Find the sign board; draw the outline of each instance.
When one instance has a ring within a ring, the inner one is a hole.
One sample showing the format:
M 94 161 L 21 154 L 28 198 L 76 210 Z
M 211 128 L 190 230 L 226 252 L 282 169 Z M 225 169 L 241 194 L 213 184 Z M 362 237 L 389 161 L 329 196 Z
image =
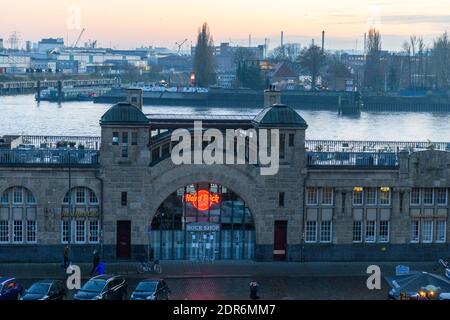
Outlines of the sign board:
M 186 225 L 186 231 L 191 232 L 215 232 L 220 231 L 220 226 L 219 224 L 207 223 L 191 223 Z
M 402 265 L 398 265 L 397 267 L 396 265 L 395 271 L 397 276 L 404 275 L 406 275 L 410 273 L 410 268 L 407 266 Z
M 196 208 L 201 211 L 206 211 L 210 209 L 212 205 L 221 203 L 220 202 L 220 195 L 219 195 L 215 193 L 210 193 L 209 191 L 205 190 L 200 190 L 194 193 L 189 193 L 185 194 L 184 199 L 185 202 L 191 204 Z

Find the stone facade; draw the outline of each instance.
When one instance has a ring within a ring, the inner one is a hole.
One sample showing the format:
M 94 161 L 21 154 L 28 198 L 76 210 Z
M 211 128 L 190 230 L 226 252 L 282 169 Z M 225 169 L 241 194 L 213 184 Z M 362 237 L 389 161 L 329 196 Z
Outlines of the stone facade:
M 270 261 L 274 259 L 275 223 L 279 221 L 287 221 L 286 261 L 366 261 L 389 260 L 429 260 L 448 255 L 450 234 L 449 221 L 450 153 L 431 150 L 399 154 L 399 163 L 397 168 L 308 168 L 305 146 L 305 128 L 280 126 L 280 133 L 286 136 L 283 156 L 277 176 L 262 176 L 257 165 L 174 165 L 170 158 L 154 159 L 162 156 L 165 145 L 170 152 L 173 145 L 169 137 L 155 141 L 152 136 L 153 126 L 151 121 L 147 123 L 102 123 L 102 136 L 99 167 L 72 168 L 72 188 L 82 187 L 94 192 L 99 200 L 99 216 L 100 230 L 98 243 L 70 244 L 74 259 L 89 260 L 93 248 L 101 248 L 106 260 L 117 260 L 118 221 L 131 222 L 131 257 L 135 258 L 146 250 L 148 244 L 147 229 L 162 202 L 177 189 L 193 183 L 207 182 L 219 184 L 231 189 L 246 202 L 253 216 L 256 231 L 255 260 Z M 61 261 L 63 249 L 61 215 L 64 197 L 69 190 L 68 167 L 0 167 L 0 195 L 14 187 L 24 187 L 36 197 L 37 219 L 37 242 L 32 244 L 0 243 L 0 261 Z M 421 201 L 412 205 L 411 194 L 418 192 L 421 200 L 433 194 L 432 204 Z M 354 195 L 358 187 L 366 198 L 359 204 Z M 413 239 L 413 221 L 419 221 L 418 239 Z M 427 237 L 430 220 L 432 227 L 430 242 Z M 361 220 L 361 240 L 359 241 L 358 225 Z M 284 203 L 279 203 L 282 192 Z M 126 192 L 126 204 L 122 202 Z M 369 232 L 373 226 L 373 235 Z

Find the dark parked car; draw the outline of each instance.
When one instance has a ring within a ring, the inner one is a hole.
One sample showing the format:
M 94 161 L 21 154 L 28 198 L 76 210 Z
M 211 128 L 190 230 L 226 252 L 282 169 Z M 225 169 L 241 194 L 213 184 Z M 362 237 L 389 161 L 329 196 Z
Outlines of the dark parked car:
M 90 279 L 74 296 L 74 300 L 125 300 L 127 296 L 127 283 L 124 277 L 120 276 L 108 275 L 101 275 Z
M 43 280 L 45 281 L 40 281 L 33 284 L 30 288 L 26 290 L 24 294 L 21 298 L 21 300 L 63 300 L 66 295 L 66 290 L 64 285 L 61 281 L 47 280 Z
M 24 291 L 24 290 L 21 284 L 14 278 L 10 278 L 0 277 L 0 300 L 19 300 Z
M 168 300 L 171 292 L 168 286 L 164 280 L 156 279 L 148 279 L 150 280 L 145 280 L 139 283 L 135 290 L 131 296 L 131 300 Z

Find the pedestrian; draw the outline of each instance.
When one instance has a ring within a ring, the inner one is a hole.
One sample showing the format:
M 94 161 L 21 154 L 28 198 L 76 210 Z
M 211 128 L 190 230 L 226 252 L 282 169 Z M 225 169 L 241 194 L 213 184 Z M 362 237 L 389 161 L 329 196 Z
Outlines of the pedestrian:
M 250 299 L 255 300 L 259 299 L 258 292 L 259 285 L 256 281 L 252 281 L 249 283 L 250 293 Z
M 67 245 L 64 247 L 63 256 L 63 265 L 64 269 L 67 269 L 69 266 L 70 265 L 69 260 L 69 247 Z
M 100 262 L 100 258 L 99 253 L 97 250 L 94 250 L 93 255 L 93 265 L 90 274 L 92 276 L 96 270 Z

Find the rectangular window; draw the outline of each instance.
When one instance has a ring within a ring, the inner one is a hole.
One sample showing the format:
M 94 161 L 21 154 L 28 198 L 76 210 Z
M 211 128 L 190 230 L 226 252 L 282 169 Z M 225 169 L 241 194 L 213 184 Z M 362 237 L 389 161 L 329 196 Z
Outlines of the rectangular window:
M 420 196 L 420 189 L 418 188 L 412 188 L 410 194 L 410 204 L 413 205 L 420 205 L 421 201 Z
M 19 188 L 15 188 L 13 192 L 13 204 L 22 204 L 23 202 L 23 189 Z
M 446 241 L 446 221 L 444 220 L 437 220 L 436 223 L 436 242 L 443 243 L 447 242 Z
M 317 188 L 313 187 L 309 187 L 308 189 L 307 187 L 307 204 L 310 205 L 317 205 L 318 203 L 318 192 Z
M 9 221 L 5 220 L 1 220 L 0 223 L 0 243 L 8 243 L 9 241 Z
M 295 135 L 293 134 L 289 134 L 289 147 L 294 147 L 295 143 Z
M 121 205 L 123 206 L 127 206 L 127 192 L 122 192 L 121 195 Z
M 307 221 L 306 224 L 306 237 L 305 242 L 316 242 L 317 240 L 317 222 L 315 221 Z
M 376 221 L 367 221 L 366 223 L 365 238 L 365 242 L 374 242 L 377 240 L 375 239 L 376 233 Z
M 0 198 L 0 203 L 4 204 L 8 204 L 9 202 L 9 193 L 10 192 L 6 191 L 2 194 L 1 200 Z
M 29 243 L 34 243 L 37 241 L 36 238 L 36 221 L 34 221 L 28 220 L 26 226 L 26 242 Z
M 89 242 L 92 243 L 98 243 L 99 241 L 99 224 L 98 220 L 93 220 L 89 221 Z
M 62 243 L 68 243 L 69 241 L 69 229 L 70 221 L 68 220 L 62 220 L 61 229 L 61 238 Z
M 122 143 L 124 144 L 128 144 L 128 132 L 122 132 Z
M 279 142 L 280 144 L 279 149 L 279 153 L 280 159 L 284 159 L 285 157 L 285 134 L 282 134 L 282 132 L 279 136 Z
M 93 191 L 90 190 L 89 193 L 89 200 L 90 204 L 98 204 L 98 199 L 96 195 Z
M 389 242 L 389 221 L 385 220 L 381 220 L 379 226 L 379 242 Z
M 85 204 L 86 202 L 86 198 L 85 189 L 81 188 L 80 188 L 76 190 L 76 203 L 79 204 Z
M 425 243 L 431 243 L 433 240 L 433 221 L 431 220 L 423 220 L 422 223 L 422 242 Z
M 366 204 L 369 205 L 376 205 L 377 203 L 377 188 L 367 188 L 366 191 Z
M 391 201 L 391 193 L 390 189 L 386 189 L 388 188 L 380 190 L 380 204 L 383 205 L 390 205 Z
M 420 229 L 420 221 L 418 220 L 413 220 L 411 223 L 411 242 L 416 243 L 420 242 L 419 241 Z
M 122 158 L 128 158 L 128 148 L 127 146 L 123 146 L 122 149 Z
M 329 187 L 326 187 L 322 188 L 322 205 L 333 205 L 333 188 Z
M 279 207 L 284 207 L 285 203 L 285 194 L 284 192 L 280 192 L 279 195 Z
M 361 190 L 354 190 L 353 193 L 353 205 L 363 205 L 363 191 Z
M 75 242 L 78 243 L 85 243 L 86 241 L 86 225 L 85 220 L 76 220 L 75 238 Z
M 447 205 L 448 191 L 446 188 L 438 188 L 436 189 L 437 197 L 437 205 Z
M 353 242 L 362 242 L 362 221 L 353 221 Z
M 27 195 L 26 202 L 29 204 L 35 204 L 36 202 L 34 195 L 31 193 L 33 192 L 27 191 Z
M 138 145 L 138 133 L 136 132 L 132 132 L 131 140 L 131 144 L 135 146 Z
M 423 201 L 424 205 L 433 205 L 434 201 L 434 195 L 433 188 L 424 188 L 423 191 L 424 196 L 423 197 Z
M 320 242 L 329 243 L 332 241 L 332 221 L 321 221 L 320 226 Z
M 23 241 L 23 221 L 19 220 L 15 220 L 14 222 L 13 220 L 13 243 L 22 243 Z
M 113 132 L 113 139 L 112 144 L 114 145 L 118 145 L 119 143 L 119 132 Z

